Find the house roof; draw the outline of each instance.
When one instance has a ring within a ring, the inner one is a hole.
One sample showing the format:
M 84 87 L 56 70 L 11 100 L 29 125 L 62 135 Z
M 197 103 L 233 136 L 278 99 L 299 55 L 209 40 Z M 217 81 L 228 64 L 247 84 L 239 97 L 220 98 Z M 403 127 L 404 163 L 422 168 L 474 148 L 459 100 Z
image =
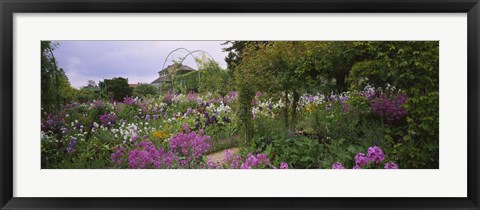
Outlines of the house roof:
M 177 65 L 177 70 L 180 71 L 196 71 L 196 70 L 186 65 L 179 65 L 178 67 Z M 158 78 L 152 82 L 150 83 L 152 84 L 164 82 L 171 82 L 171 80 L 169 78 L 165 77 L 160 77 Z M 158 72 L 159 73 L 166 71 L 169 71 L 175 67 L 175 64 L 171 64 L 173 65 L 170 65 Z
M 151 83 L 151 84 L 165 82 L 170 82 L 170 80 L 168 78 L 164 77 L 160 77 L 158 78 L 152 82 Z
M 81 90 L 94 91 L 100 91 L 100 87 L 96 87 L 89 85 L 87 86 L 86 86 L 82 88 L 81 89 Z
M 180 65 L 176 68 L 181 71 L 194 71 L 196 70 L 186 65 Z M 158 72 L 159 73 L 165 71 L 169 71 L 175 67 L 175 64 L 171 64 L 173 65 L 170 65 L 163 69 Z

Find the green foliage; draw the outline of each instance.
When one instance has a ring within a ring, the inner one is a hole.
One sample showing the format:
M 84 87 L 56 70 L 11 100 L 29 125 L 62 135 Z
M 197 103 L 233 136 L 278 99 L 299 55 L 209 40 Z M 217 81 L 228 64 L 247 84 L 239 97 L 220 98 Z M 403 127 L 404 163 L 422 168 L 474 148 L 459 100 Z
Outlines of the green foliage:
M 355 45 L 364 48 L 364 60 L 358 62 L 353 66 L 348 80 L 350 81 L 352 89 L 361 89 L 364 85 L 368 83 L 377 87 L 381 87 L 389 83 L 406 92 L 408 97 L 407 103 L 405 106 L 408 114 L 407 119 L 408 128 L 407 133 L 401 141 L 395 140 L 391 140 L 391 147 L 395 148 L 392 152 L 399 158 L 400 167 L 427 168 L 438 168 L 439 124 L 439 102 L 438 98 L 439 92 L 439 41 L 418 41 L 399 42 L 356 42 Z
M 80 90 L 76 92 L 76 100 L 81 103 L 86 102 L 92 101 L 100 98 L 100 96 L 96 93 L 92 91 L 84 90 Z
M 226 95 L 231 89 L 232 84 L 231 81 L 231 77 L 227 70 L 223 70 L 217 63 L 211 60 L 201 59 L 197 59 L 197 63 L 199 63 L 199 71 L 196 71 L 174 77 L 173 82 L 175 91 L 177 92 L 186 93 L 193 90 L 202 93 L 208 93 L 208 92 L 220 95 Z
M 333 163 L 340 162 L 347 168 L 353 168 L 355 155 L 360 152 L 365 153 L 368 147 L 380 146 L 386 155 L 386 161 L 393 161 L 401 168 L 439 168 L 439 105 L 438 42 L 281 42 L 231 42 L 229 49 L 229 70 L 223 70 L 216 62 L 206 59 L 197 59 L 199 71 L 179 75 L 174 72 L 170 75 L 173 79 L 168 88 L 184 93 L 193 90 L 200 93 L 213 93 L 201 96 L 205 100 L 226 94 L 231 90 L 238 90 L 238 99 L 231 104 L 230 123 L 222 122 L 220 113 L 216 116 L 218 121 L 205 127 L 204 110 L 197 102 L 186 99 L 185 95 L 175 96 L 177 101 L 159 106 L 161 117 L 151 110 L 139 112 L 140 106 L 120 104 L 91 109 L 92 105 L 86 105 L 66 111 L 65 121 L 77 121 L 87 127 L 98 120 L 99 115 L 114 111 L 118 118 L 133 123 L 147 125 L 145 117 L 147 113 L 152 117 L 148 120 L 149 130 L 144 134 L 160 147 L 165 147 L 168 137 L 180 131 L 186 123 L 194 131 L 202 129 L 212 138 L 210 152 L 243 145 L 241 152 L 266 153 L 275 166 L 286 161 L 291 168 L 330 168 Z M 123 137 L 114 137 L 112 132 L 99 129 L 94 133 L 88 132 L 81 137 L 90 141 L 79 141 L 74 153 L 65 153 L 69 137 L 49 135 L 42 137 L 42 156 L 51 159 L 41 161 L 50 165 L 46 168 L 100 168 L 110 164 L 109 156 L 114 146 L 119 144 Z M 85 90 L 79 91 L 71 87 L 62 69 L 56 67 L 52 51 L 56 46 L 42 42 L 42 105 L 49 110 L 55 110 L 56 105 L 73 101 L 91 101 L 99 97 L 93 93 Z M 367 97 L 361 90 L 368 84 L 378 88 L 393 85 L 407 95 L 407 101 L 403 106 L 408 114 L 400 123 L 387 123 L 371 110 L 372 100 L 380 94 Z M 109 98 L 119 101 L 132 93 L 125 78 L 114 78 L 100 83 L 103 93 Z M 133 95 L 141 97 L 149 103 L 159 99 L 150 99 L 157 94 L 155 87 L 143 83 L 133 90 Z M 305 93 L 318 93 L 324 93 L 325 98 L 304 102 L 300 96 Z M 329 97 L 330 90 L 334 93 L 349 91 L 343 99 Z M 190 116 L 183 115 L 189 107 L 193 111 Z M 262 93 L 261 97 L 255 96 L 258 91 Z M 251 112 L 253 108 L 256 113 L 254 118 Z M 157 137 L 162 132 L 163 137 Z
M 57 43 L 53 43 L 49 41 L 42 41 L 41 46 L 41 107 L 46 111 L 51 113 L 60 111 L 60 105 L 64 105 L 72 102 L 76 100 L 76 95 L 78 92 L 78 90 L 70 86 L 69 81 L 63 69 L 57 66 L 57 62 L 53 53 L 55 49 L 59 46 Z
M 275 159 L 274 163 L 278 165 L 279 163 L 283 162 L 287 162 L 291 168 L 311 169 L 315 169 L 319 168 L 322 161 L 323 147 L 316 140 L 306 137 L 300 136 L 293 138 L 283 138 L 275 139 L 273 142 L 272 152 Z
M 309 72 L 311 76 L 319 80 L 326 79 L 328 82 L 323 84 L 332 88 L 338 91 L 347 91 L 347 86 L 346 79 L 352 67 L 361 57 L 361 50 L 350 41 L 329 41 L 325 42 L 305 42 L 307 56 L 305 59 L 309 66 L 314 70 Z
M 129 121 L 133 121 L 134 119 L 134 117 L 137 113 L 137 106 L 129 105 L 123 105 L 118 113 L 118 117 L 121 119 L 123 119 Z
M 439 96 L 438 92 L 432 92 L 425 95 L 418 95 L 409 99 L 405 107 L 409 114 L 407 118 L 408 126 L 408 135 L 403 136 L 403 140 L 395 145 L 395 152 L 399 158 L 399 164 L 405 166 L 417 168 L 438 168 L 439 166 Z
M 123 101 L 123 98 L 127 96 L 131 96 L 132 94 L 132 89 L 128 84 L 128 79 L 120 77 L 115 77 L 117 78 L 110 79 L 106 79 L 102 82 L 99 83 L 99 85 L 104 92 L 105 92 L 107 97 L 114 100 L 119 101 Z
M 202 78 L 202 73 L 201 71 L 199 72 L 191 72 L 181 75 L 175 77 L 174 80 L 175 88 L 175 92 L 186 93 L 189 91 L 194 90 L 198 90 L 199 88 L 199 78 Z
M 239 92 L 240 110 L 240 115 L 250 115 L 251 111 L 251 101 L 255 92 L 260 91 L 267 94 L 279 96 L 279 93 L 283 94 L 284 101 L 289 105 L 289 99 L 288 95 L 293 95 L 291 107 L 285 106 L 283 113 L 285 122 L 285 127 L 291 129 L 297 122 L 297 109 L 299 96 L 308 89 L 309 86 L 313 84 L 313 78 L 310 77 L 310 66 L 306 63 L 305 59 L 307 51 L 303 42 L 278 42 L 247 45 L 243 52 L 242 62 L 236 68 L 235 74 L 236 88 Z M 245 123 L 251 123 L 248 116 L 241 116 Z M 252 135 L 248 133 L 247 137 Z
M 357 89 L 361 89 L 368 83 L 376 87 L 383 87 L 388 83 L 406 91 L 409 96 L 417 93 L 426 93 L 432 91 L 437 91 L 439 86 L 439 41 L 398 41 L 396 42 L 355 42 L 353 45 L 364 48 L 363 57 L 365 59 L 360 60 L 353 65 L 348 80 L 353 88 Z
M 248 46 L 255 45 L 260 46 L 269 42 L 267 41 L 227 41 L 222 45 L 228 45 L 227 47 L 222 50 L 229 53 L 225 59 L 225 60 L 227 64 L 227 68 L 233 72 L 234 69 L 239 65 L 241 60 L 242 60 L 244 50 L 246 46 Z
M 149 84 L 139 84 L 135 86 L 133 90 L 133 96 L 138 97 L 144 97 L 157 95 L 159 92 L 159 90 L 155 87 Z

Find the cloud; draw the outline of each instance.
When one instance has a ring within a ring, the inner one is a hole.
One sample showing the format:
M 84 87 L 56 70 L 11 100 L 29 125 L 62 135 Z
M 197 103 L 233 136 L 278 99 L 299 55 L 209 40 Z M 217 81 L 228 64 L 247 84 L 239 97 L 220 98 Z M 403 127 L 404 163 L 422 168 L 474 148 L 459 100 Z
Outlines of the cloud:
M 191 51 L 198 50 L 203 50 L 209 53 L 223 68 L 227 68 L 224 59 L 227 53 L 222 51 L 224 41 L 57 41 L 61 44 L 54 52 L 58 62 L 59 67 L 64 69 L 73 87 L 79 88 L 86 85 L 88 80 L 102 81 L 104 78 L 123 77 L 127 77 L 130 83 L 149 83 L 157 78 L 158 72 L 162 68 L 167 55 L 173 50 L 180 48 L 186 48 Z M 172 63 L 173 59 L 177 59 L 186 55 L 187 51 L 177 51 L 167 58 L 166 66 Z M 198 68 L 193 58 L 190 56 L 185 59 L 184 64 L 196 68 Z M 199 56 L 202 54 L 196 53 L 195 56 Z

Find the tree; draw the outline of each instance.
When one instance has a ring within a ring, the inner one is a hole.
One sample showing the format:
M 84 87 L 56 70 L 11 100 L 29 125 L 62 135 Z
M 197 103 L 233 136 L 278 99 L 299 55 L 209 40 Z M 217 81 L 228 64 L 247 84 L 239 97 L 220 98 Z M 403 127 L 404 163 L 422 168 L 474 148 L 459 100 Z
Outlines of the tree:
M 227 64 L 227 69 L 233 79 L 234 77 L 234 72 L 236 68 L 240 63 L 242 59 L 246 46 L 250 46 L 250 47 L 254 46 L 258 49 L 259 48 L 263 45 L 268 43 L 268 41 L 227 41 L 222 45 L 229 45 L 229 46 L 222 49 L 229 54 L 225 58 L 225 60 Z
M 307 90 L 313 80 L 309 76 L 312 67 L 305 61 L 306 53 L 304 42 L 272 42 L 259 45 L 247 45 L 244 50 L 242 60 L 237 67 L 235 74 L 235 81 L 236 87 L 239 92 L 239 97 L 240 107 L 239 116 L 246 141 L 249 142 L 253 135 L 251 111 L 252 107 L 251 103 L 256 91 L 261 91 L 268 94 L 273 98 L 277 97 L 282 99 L 285 104 L 283 113 L 286 128 L 293 129 L 297 119 L 297 105 L 301 94 Z M 289 96 L 293 96 L 291 102 Z
M 86 86 L 95 87 L 97 86 L 95 81 L 93 80 L 88 80 L 88 85 Z
M 224 51 L 229 53 L 225 59 L 227 66 L 228 69 L 233 69 L 240 63 L 242 52 L 243 54 L 243 50 L 248 42 L 249 41 L 227 41 L 222 45 L 231 45 L 223 49 Z
M 99 85 L 104 93 L 105 93 L 106 97 L 117 101 L 123 101 L 123 98 L 127 96 L 131 96 L 133 91 L 131 87 L 129 87 L 128 83 L 128 79 L 120 77 L 115 77 L 117 78 L 109 79 L 105 79 L 102 83 L 101 81 Z
M 158 94 L 158 89 L 152 85 L 148 84 L 138 84 L 138 85 L 134 87 L 133 92 L 133 96 L 143 97 L 152 96 Z
M 231 76 L 227 70 L 221 68 L 219 64 L 215 61 L 204 56 L 201 58 L 195 58 L 199 68 L 199 71 L 194 71 L 181 75 L 174 77 L 173 82 L 173 86 L 175 91 L 185 93 L 189 91 L 196 91 L 206 93 L 208 92 L 221 95 L 222 96 L 227 94 L 232 88 L 232 80 Z
M 361 45 L 356 45 L 351 41 L 329 41 L 325 42 L 304 42 L 309 55 L 305 57 L 315 70 L 311 72 L 311 76 L 319 80 L 327 80 L 326 85 L 334 84 L 331 89 L 339 91 L 345 91 L 348 89 L 347 78 L 353 65 L 357 62 L 363 59 L 364 54 Z
M 60 45 L 57 43 L 53 43 L 49 41 L 42 41 L 41 44 L 41 105 L 44 111 L 51 113 L 52 112 L 60 112 L 60 105 L 72 102 L 75 98 L 76 90 L 72 87 L 71 87 L 67 77 L 63 69 L 57 66 L 57 62 L 54 55 L 54 50 Z
M 439 151 L 439 41 L 396 41 L 394 42 L 354 42 L 355 45 L 361 46 L 364 50 L 364 59 L 354 64 L 348 78 L 351 84 L 351 89 L 362 89 L 367 83 L 377 87 L 383 87 L 388 83 L 395 86 L 405 92 L 408 97 L 405 107 L 408 114 L 406 119 L 407 123 L 406 133 L 401 142 L 392 142 L 395 147 L 394 153 L 399 157 L 399 164 L 404 167 L 427 168 L 438 168 L 438 158 L 432 158 L 432 154 L 438 157 Z

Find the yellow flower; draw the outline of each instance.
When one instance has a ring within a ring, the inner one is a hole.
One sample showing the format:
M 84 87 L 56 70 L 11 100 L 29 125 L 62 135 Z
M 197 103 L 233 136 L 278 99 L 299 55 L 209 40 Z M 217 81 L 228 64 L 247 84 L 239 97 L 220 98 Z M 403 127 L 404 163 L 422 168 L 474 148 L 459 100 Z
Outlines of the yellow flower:
M 153 133 L 153 137 L 156 139 L 165 139 L 169 137 L 168 133 L 164 131 L 154 131 Z
M 306 111 L 307 113 L 311 113 L 311 112 L 315 111 L 316 107 L 316 105 L 314 104 L 307 104 L 306 107 Z

